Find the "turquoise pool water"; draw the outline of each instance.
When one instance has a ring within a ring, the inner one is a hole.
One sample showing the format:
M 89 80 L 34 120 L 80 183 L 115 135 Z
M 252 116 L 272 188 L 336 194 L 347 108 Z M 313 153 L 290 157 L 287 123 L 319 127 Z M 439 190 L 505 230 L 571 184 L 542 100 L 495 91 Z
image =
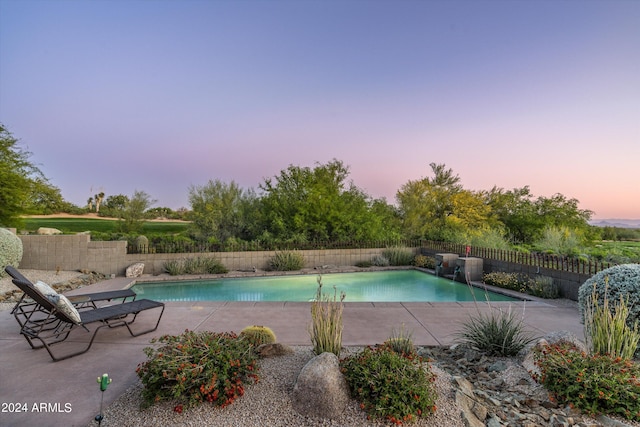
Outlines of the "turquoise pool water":
M 333 286 L 346 294 L 345 302 L 456 302 L 473 301 L 474 297 L 479 301 L 486 301 L 485 291 L 478 289 L 472 290 L 466 285 L 416 270 L 394 270 L 374 272 L 340 273 L 322 275 L 323 293 L 333 293 Z M 168 302 L 173 301 L 280 301 L 305 302 L 312 301 L 317 291 L 317 275 L 295 275 L 242 278 L 226 278 L 209 280 L 148 282 L 137 284 L 131 288 L 142 298 Z M 487 292 L 490 301 L 517 301 L 519 300 L 497 293 Z

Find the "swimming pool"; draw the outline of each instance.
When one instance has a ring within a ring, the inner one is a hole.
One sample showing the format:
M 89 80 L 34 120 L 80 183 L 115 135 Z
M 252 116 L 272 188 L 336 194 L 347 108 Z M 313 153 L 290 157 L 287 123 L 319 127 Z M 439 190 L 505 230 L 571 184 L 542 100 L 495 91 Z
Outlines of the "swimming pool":
M 477 300 L 485 302 L 487 294 L 491 301 L 520 301 L 506 295 L 490 292 L 475 288 L 472 290 L 469 286 L 417 270 L 391 270 L 386 271 L 347 273 L 335 273 L 322 275 L 323 293 L 333 293 L 333 287 L 346 294 L 345 302 L 460 302 Z M 286 276 L 270 276 L 239 278 L 223 278 L 210 280 L 145 282 L 134 285 L 132 289 L 142 298 L 168 302 L 175 301 L 277 301 L 306 302 L 314 300 L 317 289 L 317 275 L 290 275 Z

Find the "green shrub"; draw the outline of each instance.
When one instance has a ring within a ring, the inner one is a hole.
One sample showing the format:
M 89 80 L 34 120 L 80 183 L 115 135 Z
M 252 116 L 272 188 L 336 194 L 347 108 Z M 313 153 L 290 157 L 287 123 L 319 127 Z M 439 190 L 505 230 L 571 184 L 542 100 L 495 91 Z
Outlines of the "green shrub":
M 628 315 L 628 310 L 627 301 L 620 295 L 620 302 L 614 306 L 613 313 L 609 306 L 609 301 L 605 291 L 604 303 L 599 305 L 595 289 L 591 298 L 587 300 L 588 304 L 585 308 L 584 319 L 584 325 L 586 341 L 590 349 L 593 354 L 607 354 L 613 357 L 620 357 L 624 359 L 632 359 L 640 341 L 640 334 L 637 321 L 631 329 L 626 323 Z
M 268 327 L 264 326 L 253 325 L 244 328 L 240 333 L 239 336 L 244 339 L 248 340 L 252 346 L 257 347 L 263 344 L 270 344 L 276 342 L 276 336 L 272 329 Z
M 163 266 L 164 271 L 173 276 L 177 275 L 181 275 L 184 274 L 183 261 L 184 260 L 169 260 L 164 263 Z
M 483 282 L 486 284 L 506 289 L 514 290 L 515 291 L 525 293 L 527 289 L 526 281 L 517 273 L 497 272 L 491 272 L 483 275 Z
M 435 378 L 428 365 L 421 357 L 414 354 L 408 355 L 399 354 L 386 346 L 375 348 L 368 347 L 359 353 L 341 360 L 341 369 L 351 390 L 351 394 L 360 402 L 360 408 L 367 412 L 372 418 L 382 418 L 396 424 L 412 421 L 419 417 L 428 415 L 436 410 L 435 404 L 437 396 L 433 382 Z
M 280 252 L 276 252 L 274 256 L 269 260 L 269 268 L 274 271 L 290 271 L 301 270 L 304 266 L 304 257 L 302 253 L 294 251 L 284 251 Z
M 357 267 L 364 268 L 368 268 L 372 266 L 374 264 L 370 261 L 359 261 L 354 265 Z
M 412 265 L 414 260 L 414 255 L 413 251 L 407 248 L 394 247 L 383 250 L 382 255 L 389 260 L 389 264 L 393 266 L 405 266 Z
M 4 228 L 0 228 L 0 277 L 4 277 L 6 273 L 4 270 L 6 266 L 12 266 L 16 268 L 18 267 L 23 255 L 23 247 L 21 239 L 12 232 Z
M 545 346 L 534 353 L 536 364 L 540 369 L 540 376 L 533 376 L 551 393 L 554 398 L 564 405 L 570 404 L 577 409 L 593 415 L 602 413 L 621 416 L 631 420 L 640 421 L 640 366 L 632 361 L 608 355 L 588 355 L 565 343 Z
M 463 323 L 462 330 L 456 333 L 456 337 L 459 342 L 467 344 L 490 355 L 505 356 L 511 356 L 515 355 L 528 344 L 534 341 L 535 337 L 525 331 L 524 324 L 522 318 L 518 319 L 509 306 L 507 311 L 490 307 L 489 313 L 483 313 L 478 310 L 478 314 L 470 316 L 469 320 Z
M 344 306 L 343 302 L 345 297 L 343 292 L 340 293 L 340 299 L 337 298 L 337 290 L 335 286 L 333 296 L 322 293 L 322 282 L 320 276 L 317 280 L 318 285 L 315 299 L 311 305 L 311 312 L 312 322 L 309 328 L 314 354 L 319 355 L 324 352 L 330 352 L 339 357 L 341 352 L 342 342 L 343 321 L 342 318 Z
M 578 290 L 578 296 L 579 308 L 583 321 L 586 307 L 590 304 L 589 301 L 592 297 L 592 293 L 595 292 L 599 307 L 604 305 L 605 296 L 612 301 L 619 301 L 621 297 L 627 302 L 629 310 L 626 323 L 631 329 L 640 319 L 640 264 L 623 264 L 600 271 L 583 283 Z M 615 308 L 609 305 L 610 310 Z
M 374 266 L 383 267 L 389 266 L 390 262 L 388 258 L 387 258 L 383 255 L 376 255 L 372 258 L 371 262 Z
M 228 272 L 228 270 L 217 258 L 203 257 L 197 257 L 193 258 L 187 258 L 179 260 L 172 260 L 165 262 L 163 266 L 165 271 L 171 275 L 198 274 L 223 274 Z
M 429 257 L 422 255 L 419 254 L 414 257 L 413 264 L 414 266 L 422 268 L 435 269 L 436 263 L 436 261 L 434 257 Z
M 195 332 L 186 330 L 183 334 L 176 336 L 165 335 L 158 339 L 153 339 L 150 343 L 161 343 L 161 347 L 153 348 L 149 347 L 144 349 L 148 360 L 138 365 L 136 372 L 144 387 L 142 393 L 144 408 L 163 400 L 177 401 L 176 411 L 180 412 L 183 405 L 192 406 L 205 401 L 225 407 L 244 394 L 244 382 L 250 380 L 258 381 L 257 357 L 248 341 L 240 339 L 233 333 Z
M 552 277 L 546 276 L 538 275 L 531 279 L 527 282 L 526 293 L 538 297 L 550 299 L 554 299 L 559 297 L 559 289 L 557 285 L 554 281 Z

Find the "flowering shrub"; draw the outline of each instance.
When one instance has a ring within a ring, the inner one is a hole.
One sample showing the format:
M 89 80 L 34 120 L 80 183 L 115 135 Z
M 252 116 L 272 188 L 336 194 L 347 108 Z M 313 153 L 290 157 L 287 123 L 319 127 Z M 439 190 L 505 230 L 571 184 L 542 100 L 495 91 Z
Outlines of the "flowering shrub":
M 422 255 L 416 255 L 413 261 L 413 265 L 417 267 L 425 268 L 434 269 L 436 265 L 436 262 L 434 257 L 429 257 Z
M 491 272 L 483 275 L 483 282 L 486 284 L 523 293 L 529 294 L 535 296 L 545 298 L 557 298 L 559 295 L 559 290 L 552 277 L 538 275 L 532 278 L 522 274 L 502 272 Z
M 545 346 L 541 349 L 536 350 L 535 356 L 536 364 L 540 369 L 540 375 L 533 377 L 539 382 L 551 393 L 551 397 L 563 404 L 568 404 L 589 414 L 616 414 L 631 420 L 640 421 L 640 366 L 633 361 L 607 355 L 596 355 L 590 356 L 567 343 Z
M 223 407 L 232 403 L 235 399 L 244 394 L 244 381 L 251 379 L 258 382 L 256 357 L 248 340 L 239 339 L 234 333 L 194 332 L 188 330 L 178 336 L 166 335 L 151 341 L 164 344 L 157 348 L 148 347 L 143 349 L 149 360 L 138 365 L 136 372 L 144 386 L 142 394 L 144 408 L 162 400 L 178 400 L 175 412 L 182 412 L 183 405 L 190 406 L 206 401 Z
M 435 377 L 424 360 L 413 352 L 409 354 L 400 354 L 394 351 L 388 345 L 375 348 L 368 347 L 357 354 L 341 360 L 341 369 L 346 379 L 352 394 L 360 403 L 360 408 L 367 412 L 370 418 L 383 418 L 398 425 L 432 413 L 436 410 L 435 402 L 437 397 L 434 385 Z
M 4 228 L 0 228 L 0 277 L 5 276 L 4 268 L 9 265 L 17 268 L 23 256 L 23 248 L 22 241 L 12 232 Z
M 520 292 L 525 293 L 527 289 L 526 282 L 520 275 L 516 273 L 498 272 L 491 272 L 483 275 L 483 282 L 486 284 L 516 291 Z

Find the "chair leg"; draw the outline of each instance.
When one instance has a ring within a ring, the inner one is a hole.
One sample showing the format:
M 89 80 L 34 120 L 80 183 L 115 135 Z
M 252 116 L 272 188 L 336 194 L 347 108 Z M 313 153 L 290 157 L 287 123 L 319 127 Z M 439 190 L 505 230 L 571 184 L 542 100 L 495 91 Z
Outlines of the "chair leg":
M 136 313 L 133 318 L 130 322 L 125 322 L 125 326 L 126 326 L 131 336 L 135 337 L 148 333 L 155 331 L 158 327 L 164 311 L 165 307 L 166 306 L 162 305 L 160 314 L 154 327 L 140 332 L 134 333 L 129 325 L 133 323 L 139 313 Z

